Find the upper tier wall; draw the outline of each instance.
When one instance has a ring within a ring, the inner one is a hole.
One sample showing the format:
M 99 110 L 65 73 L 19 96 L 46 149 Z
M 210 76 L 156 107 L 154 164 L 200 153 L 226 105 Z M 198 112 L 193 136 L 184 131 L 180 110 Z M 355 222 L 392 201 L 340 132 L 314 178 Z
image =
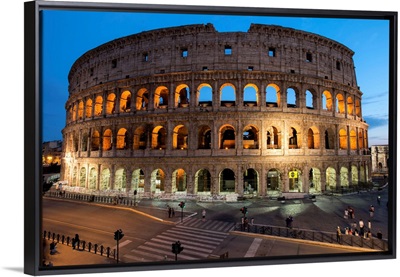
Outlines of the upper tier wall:
M 357 87 L 353 59 L 354 52 L 342 44 L 319 35 L 280 26 L 252 24 L 247 32 L 217 32 L 212 24 L 199 24 L 148 31 L 117 39 L 104 44 L 87 52 L 78 59 L 71 68 L 68 78 L 70 83 L 69 88 L 70 95 L 78 93 L 82 90 L 100 84 L 121 79 L 176 72 L 192 72 L 208 70 L 225 70 L 278 72 L 304 75 L 331 80 L 348 86 Z

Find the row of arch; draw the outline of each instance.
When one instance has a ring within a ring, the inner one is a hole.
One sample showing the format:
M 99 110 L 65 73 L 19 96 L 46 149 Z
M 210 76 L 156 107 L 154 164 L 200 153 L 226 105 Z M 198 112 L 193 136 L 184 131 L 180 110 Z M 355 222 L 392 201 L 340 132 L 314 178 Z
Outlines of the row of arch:
M 359 150 L 367 148 L 368 144 L 366 130 L 359 128 L 341 127 L 337 130 L 333 128 L 322 129 L 314 125 L 305 128 L 295 125 L 284 128 L 277 126 L 269 126 L 263 133 L 258 125 L 250 124 L 239 130 L 231 124 L 223 124 L 214 131 L 214 127 L 203 125 L 198 126 L 196 133 L 190 134 L 187 124 L 179 124 L 174 126 L 168 131 L 167 126 L 159 125 L 152 127 L 145 126 L 121 128 L 107 127 L 100 129 L 95 128 L 79 133 L 70 132 L 67 142 L 67 152 L 86 151 L 97 151 L 124 150 L 129 149 L 133 150 L 156 149 L 162 150 L 167 149 L 240 149 L 296 149 L 304 147 L 310 149 L 328 149 Z
M 169 174 L 161 168 L 150 170 L 138 168 L 130 171 L 123 167 L 112 167 L 102 166 L 74 167 L 69 174 L 70 185 L 93 190 L 107 191 L 111 190 L 125 192 L 136 190 L 140 193 L 170 193 L 193 194 L 226 194 L 233 193 L 244 194 L 271 195 L 286 192 L 319 193 L 345 187 L 354 186 L 367 181 L 368 167 L 352 165 L 350 167 L 342 166 L 338 170 L 333 167 L 328 167 L 324 171 L 316 167 L 310 168 L 307 172 L 295 167 L 288 170 L 281 170 L 277 168 L 267 169 L 263 181 L 259 170 L 248 168 L 243 171 L 240 178 L 234 169 L 226 168 L 220 171 L 216 176 L 212 176 L 208 168 L 199 168 L 192 177 L 182 168 L 175 169 Z
M 238 94 L 235 86 L 231 83 L 224 83 L 218 89 L 218 96 L 214 95 L 213 89 L 211 85 L 207 83 L 202 83 L 195 90 L 193 94 L 188 85 L 184 84 L 177 85 L 173 90 L 168 89 L 167 86 L 161 85 L 157 87 L 151 93 L 150 89 L 142 87 L 133 93 L 128 89 L 123 89 L 118 93 L 112 91 L 78 100 L 68 106 L 68 121 L 73 121 L 106 115 L 129 113 L 135 111 L 139 111 L 151 109 L 184 108 L 190 106 L 199 106 L 203 107 L 212 106 L 215 101 L 221 106 L 229 107 L 240 105 L 251 107 L 262 106 L 260 90 L 257 85 L 250 83 L 244 86 L 242 94 Z M 283 94 L 281 87 L 274 83 L 271 83 L 266 86 L 265 92 L 265 102 L 264 106 L 271 107 L 278 107 L 297 108 L 302 107 L 310 109 L 318 109 L 328 111 L 334 111 L 339 114 L 346 114 L 361 117 L 361 101 L 359 98 L 344 92 L 333 93 L 328 90 L 324 90 L 319 94 L 318 90 L 310 88 L 303 91 L 295 85 L 289 85 Z

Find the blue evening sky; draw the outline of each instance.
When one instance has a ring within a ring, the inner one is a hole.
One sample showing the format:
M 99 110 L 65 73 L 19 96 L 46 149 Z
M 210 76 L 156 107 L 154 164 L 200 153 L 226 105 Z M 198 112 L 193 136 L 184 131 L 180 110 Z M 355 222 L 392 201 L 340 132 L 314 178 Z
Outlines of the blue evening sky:
M 64 11 L 48 10 L 42 12 L 42 74 L 43 110 L 43 141 L 62 140 L 61 130 L 65 127 L 66 118 L 65 103 L 68 98 L 68 73 L 73 63 L 82 55 L 89 50 L 116 38 L 154 29 L 192 24 L 201 24 L 212 23 L 218 32 L 241 31 L 246 32 L 249 28 L 251 23 L 279 25 L 314 33 L 340 42 L 355 52 L 354 60 L 358 85 L 363 93 L 362 102 L 362 111 L 363 117 L 369 125 L 369 145 L 388 144 L 388 100 L 389 22 L 385 20 L 310 18 L 288 17 L 202 15 L 193 14 L 187 15 L 143 13 L 79 11 Z

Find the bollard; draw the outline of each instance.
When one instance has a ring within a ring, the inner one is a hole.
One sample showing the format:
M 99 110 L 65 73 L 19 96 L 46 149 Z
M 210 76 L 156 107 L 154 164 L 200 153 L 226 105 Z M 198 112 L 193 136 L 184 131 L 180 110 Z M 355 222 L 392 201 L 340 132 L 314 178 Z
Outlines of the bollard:
M 70 238 L 68 235 L 67 240 L 67 246 L 69 246 Z
M 91 252 L 92 244 L 90 241 L 88 244 L 88 252 Z
M 85 250 L 86 242 L 84 241 L 82 241 L 82 250 L 84 251 Z
M 104 251 L 104 247 L 102 244 L 100 247 L 100 251 L 101 257 L 103 255 Z
M 64 244 L 65 238 L 65 236 L 63 234 L 61 239 L 62 243 L 63 244 Z
M 111 257 L 110 256 L 110 247 L 107 247 L 107 258 Z
M 94 246 L 94 253 L 97 254 L 98 246 L 96 243 Z
M 52 239 L 54 242 L 55 238 L 55 233 L 53 233 L 52 235 Z
M 59 243 L 60 239 L 60 235 L 58 233 L 57 235 L 57 243 Z
M 45 240 L 46 237 L 46 233 L 48 232 L 44 231 L 43 233 L 43 237 Z

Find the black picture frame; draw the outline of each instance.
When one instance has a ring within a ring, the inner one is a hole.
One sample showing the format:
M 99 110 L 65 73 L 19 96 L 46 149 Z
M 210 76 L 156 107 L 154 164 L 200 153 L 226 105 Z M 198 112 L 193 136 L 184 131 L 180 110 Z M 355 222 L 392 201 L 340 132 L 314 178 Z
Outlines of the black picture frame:
M 311 257 L 242 260 L 233 260 L 192 263 L 137 265 L 111 265 L 42 268 L 40 255 L 41 222 L 42 170 L 42 105 L 40 60 L 41 56 L 40 34 L 41 30 L 39 11 L 44 10 L 60 10 L 127 11 L 142 12 L 140 11 L 182 13 L 192 14 L 205 13 L 240 15 L 247 14 L 251 15 L 338 18 L 351 18 L 387 20 L 389 24 L 389 121 L 389 136 L 390 154 L 388 162 L 388 166 L 390 173 L 388 177 L 390 184 L 397 184 L 396 174 L 397 162 L 396 128 L 397 124 L 397 41 L 398 23 L 397 12 L 389 11 L 371 11 L 302 9 L 258 8 L 250 8 L 207 6 L 140 4 L 110 3 L 66 2 L 25 1 L 24 44 L 25 67 L 24 86 L 24 137 L 24 237 L 24 273 L 30 275 L 39 275 L 100 273 L 160 270 L 247 266 L 270 265 L 278 265 L 294 263 L 306 263 L 340 261 L 347 261 L 350 257 L 342 255 L 337 255 L 333 257 L 316 256 Z M 390 186 L 388 207 L 389 211 L 389 226 L 390 234 L 388 238 L 389 250 L 385 252 L 363 254 L 350 256 L 352 261 L 389 259 L 396 259 L 396 224 L 397 190 L 396 186 Z

